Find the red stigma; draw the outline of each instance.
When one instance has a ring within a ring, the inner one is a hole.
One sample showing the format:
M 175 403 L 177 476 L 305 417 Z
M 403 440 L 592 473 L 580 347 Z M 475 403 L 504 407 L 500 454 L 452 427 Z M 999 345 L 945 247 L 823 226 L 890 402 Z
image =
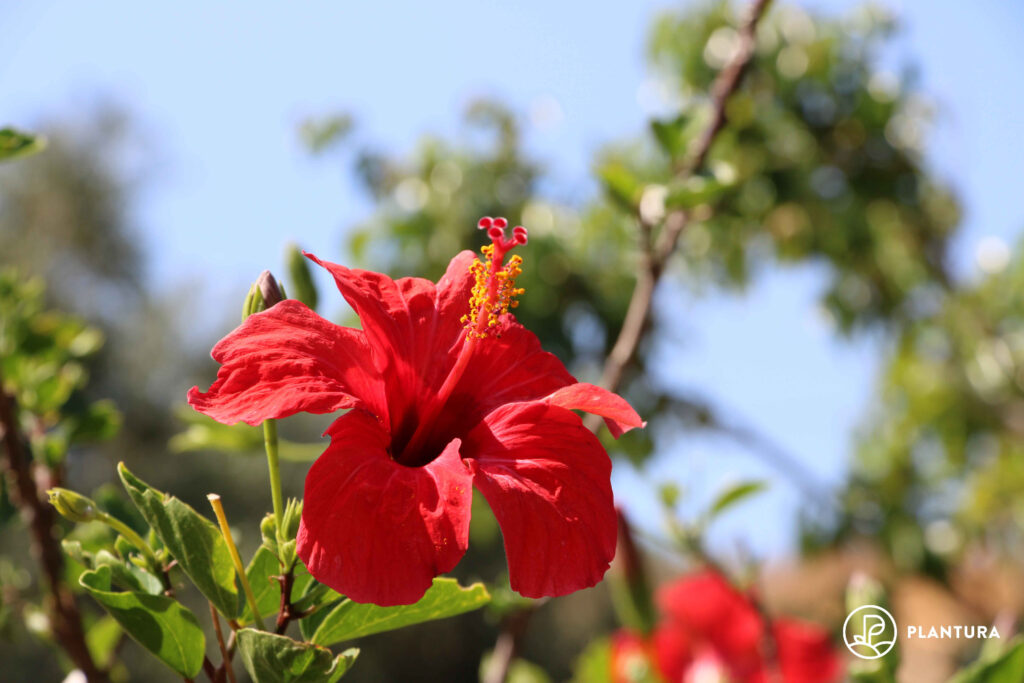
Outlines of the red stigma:
M 488 236 L 494 244 L 496 256 L 499 262 L 507 252 L 517 245 L 526 245 L 528 234 L 526 227 L 517 226 L 513 229 L 511 239 L 505 239 L 505 229 L 508 225 L 508 221 L 503 217 L 492 218 L 488 216 L 481 218 L 478 222 L 478 229 L 487 230 Z

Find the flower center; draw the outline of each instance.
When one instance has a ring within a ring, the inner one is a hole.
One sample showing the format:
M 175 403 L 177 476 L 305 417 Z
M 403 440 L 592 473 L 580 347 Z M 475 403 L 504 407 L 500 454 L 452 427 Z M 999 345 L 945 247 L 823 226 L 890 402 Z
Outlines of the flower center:
M 521 272 L 522 258 L 517 255 L 511 257 L 506 264 L 503 257 L 516 245 L 527 244 L 527 229 L 521 226 L 514 227 L 512 239 L 505 239 L 505 230 L 508 222 L 503 218 L 484 217 L 478 222 L 478 227 L 487 231 L 493 243 L 481 249 L 485 260 L 475 260 L 470 267 L 470 272 L 476 277 L 470 300 L 470 312 L 461 319 L 467 329 L 467 340 L 486 338 L 491 328 L 497 326 L 501 315 L 507 314 L 510 308 L 515 308 L 519 305 L 515 297 L 524 293 L 524 289 L 515 287 L 515 279 Z
M 469 312 L 460 319 L 464 326 L 463 342 L 458 358 L 442 384 L 435 399 L 420 418 L 413 436 L 394 458 L 399 462 L 413 467 L 425 464 L 441 453 L 421 453 L 428 440 L 435 422 L 467 368 L 477 341 L 487 338 L 499 324 L 501 317 L 519 305 L 515 298 L 525 291 L 515 287 L 515 279 L 521 272 L 522 259 L 517 254 L 505 262 L 505 255 L 516 246 L 527 244 L 527 229 L 516 225 L 509 240 L 504 234 L 509 222 L 503 218 L 483 217 L 478 224 L 478 228 L 486 231 L 493 244 L 482 247 L 483 259 L 474 260 L 469 269 L 475 279 L 469 303 Z

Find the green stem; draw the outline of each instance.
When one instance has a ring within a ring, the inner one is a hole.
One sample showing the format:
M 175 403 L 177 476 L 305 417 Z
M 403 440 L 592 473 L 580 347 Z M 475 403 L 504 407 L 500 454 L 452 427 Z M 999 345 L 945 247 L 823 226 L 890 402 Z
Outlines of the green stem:
M 280 473 L 277 428 L 275 420 L 271 419 L 263 421 L 264 441 L 269 470 L 273 509 L 279 543 L 282 537 L 284 508 Z
M 147 542 L 136 532 L 126 524 L 120 520 L 106 513 L 98 512 L 98 519 L 112 528 L 123 536 L 133 545 L 143 553 L 154 569 L 161 570 L 161 565 L 154 552 Z

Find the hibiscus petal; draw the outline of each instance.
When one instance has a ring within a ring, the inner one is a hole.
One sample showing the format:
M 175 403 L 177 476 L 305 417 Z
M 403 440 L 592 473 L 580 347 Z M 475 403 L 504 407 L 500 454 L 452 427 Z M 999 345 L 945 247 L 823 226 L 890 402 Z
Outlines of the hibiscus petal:
M 460 347 L 456 345 L 462 331 L 461 317 L 468 312 L 472 278 L 468 268 L 474 257 L 471 251 L 463 251 L 452 260 L 445 274 L 437 284 L 423 278 L 403 278 L 396 281 L 383 274 L 330 263 L 307 253 L 307 257 L 331 272 L 341 293 L 358 315 L 373 352 L 374 365 L 387 384 L 387 397 L 392 430 L 398 443 L 411 437 L 418 412 L 440 387 L 455 361 Z
M 446 404 L 445 409 L 436 419 L 433 431 L 440 434 L 461 434 L 478 423 L 482 418 L 499 406 L 510 403 L 532 401 L 546 396 L 559 389 L 576 381 L 556 356 L 543 350 L 537 336 L 509 317 L 504 318 L 499 332 L 492 330 L 492 336 L 475 342 L 471 358 L 462 379 L 456 386 Z
M 704 571 L 686 576 L 660 589 L 656 599 L 661 610 L 675 627 L 688 631 L 695 640 L 700 640 L 709 645 L 727 663 L 736 678 L 746 680 L 762 667 L 761 646 L 765 632 L 763 620 L 751 600 L 716 572 Z
M 610 483 L 611 462 L 596 438 L 583 425 L 574 413 L 541 401 L 505 405 L 494 410 L 468 434 L 462 450 L 474 476 L 474 483 L 490 504 L 502 529 L 512 588 L 527 597 L 558 596 L 594 585 L 602 579 L 615 552 L 617 525 Z
M 472 478 L 459 456 L 459 440 L 453 440 L 439 457 L 423 467 L 406 467 L 395 462 L 388 453 L 389 436 L 381 424 L 370 414 L 358 408 L 338 419 L 330 428 L 331 445 L 313 465 L 306 478 L 303 513 L 297 540 L 297 553 L 316 579 L 355 601 L 387 605 L 416 603 L 430 586 L 434 577 L 455 567 L 467 548 L 472 494 Z
M 827 683 L 839 679 L 840 661 L 827 632 L 821 627 L 791 619 L 780 618 L 772 621 L 772 631 L 777 650 L 778 664 L 784 679 L 788 683 Z
M 205 394 L 195 387 L 188 392 L 188 401 L 193 408 L 225 424 L 242 421 L 254 426 L 267 419 L 279 418 L 302 412 L 321 414 L 352 407 L 361 401 L 376 413 L 384 408 L 381 380 L 372 373 L 368 346 L 362 331 L 338 326 L 322 318 L 299 301 L 285 300 L 265 311 L 250 317 L 215 346 L 210 355 L 221 364 L 216 381 Z
M 695 657 L 694 646 L 686 630 L 669 621 L 665 620 L 658 624 L 651 636 L 658 670 L 666 681 L 684 681 L 687 671 L 691 666 Z
M 631 429 L 645 427 L 645 423 L 627 401 L 620 396 L 598 386 L 586 383 L 576 383 L 557 390 L 547 397 L 547 402 L 569 409 L 580 410 L 604 417 L 607 425 L 613 436 L 617 438 Z

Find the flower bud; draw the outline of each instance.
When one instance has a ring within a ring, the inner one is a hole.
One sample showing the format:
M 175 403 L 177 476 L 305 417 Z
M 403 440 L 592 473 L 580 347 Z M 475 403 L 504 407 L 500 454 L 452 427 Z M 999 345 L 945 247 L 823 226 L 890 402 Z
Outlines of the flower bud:
M 268 513 L 261 522 L 260 526 L 262 541 L 264 545 L 276 555 L 278 554 L 277 531 L 276 522 L 273 514 Z
M 265 270 L 260 275 L 255 283 L 250 287 L 243 305 L 242 321 L 254 314 L 266 310 L 286 298 L 282 288 L 269 270 Z
M 264 306 L 263 310 L 271 307 L 284 299 L 282 290 L 274 277 L 269 270 L 264 270 L 255 283 L 260 292 Z
M 96 505 L 91 499 L 68 489 L 56 487 L 48 490 L 49 501 L 63 517 L 74 522 L 84 522 L 91 521 L 97 518 L 98 512 Z
M 283 516 L 282 529 L 282 537 L 284 541 L 293 540 L 296 538 L 301 518 L 302 510 L 302 501 L 292 498 L 288 500 Z

